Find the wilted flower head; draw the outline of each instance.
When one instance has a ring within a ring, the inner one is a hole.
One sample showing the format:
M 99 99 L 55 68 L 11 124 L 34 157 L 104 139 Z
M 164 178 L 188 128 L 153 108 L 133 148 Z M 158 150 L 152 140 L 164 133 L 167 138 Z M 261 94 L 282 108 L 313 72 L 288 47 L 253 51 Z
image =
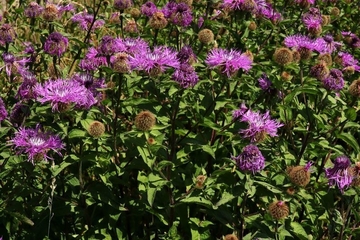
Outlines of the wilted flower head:
M 80 28 L 86 31 L 88 31 L 90 26 L 94 19 L 94 15 L 93 14 L 89 14 L 86 12 L 82 12 L 75 15 L 71 18 L 72 21 L 79 24 Z M 104 25 L 105 21 L 100 19 L 96 20 L 95 21 L 91 30 L 94 31 L 94 30 L 99 28 Z
M 349 172 L 349 168 L 351 164 L 350 160 L 347 156 L 343 155 L 336 158 L 333 163 L 335 165 L 331 168 L 326 168 L 325 171 L 325 175 L 328 179 L 328 182 L 330 186 L 334 186 L 336 185 L 343 194 L 344 190 L 345 189 L 351 185 L 352 181 L 353 180 L 351 175 Z
M 35 18 L 41 15 L 44 9 L 42 6 L 41 6 L 36 2 L 31 2 L 27 8 L 25 9 L 24 13 L 26 17 L 31 18 Z
M 74 11 L 74 6 L 71 4 L 64 5 L 60 4 L 55 4 L 49 1 L 47 1 L 45 8 L 43 12 L 43 18 L 47 21 L 53 21 L 58 18 L 60 18 L 63 14 L 64 12 L 69 11 Z
M 335 91 L 339 91 L 343 88 L 345 83 L 343 77 L 343 73 L 338 69 L 331 69 L 329 74 L 326 78 L 322 80 L 324 87 L 329 90 Z
M 3 119 L 7 118 L 8 114 L 6 109 L 5 106 L 4 102 L 3 101 L 1 97 L 0 100 L 0 121 L 5 120 Z
M 153 2 L 149 1 L 147 2 L 141 6 L 141 13 L 147 16 L 148 17 L 152 17 L 153 14 L 157 11 L 157 7 L 156 6 Z
M 151 17 L 149 21 L 150 28 L 151 27 L 155 29 L 162 29 L 166 27 L 168 23 L 167 19 L 165 18 L 164 13 L 160 11 L 156 11 Z
M 163 7 L 162 12 L 163 12 L 165 17 L 169 19 L 176 25 L 182 26 L 185 27 L 189 26 L 192 21 L 192 13 L 190 8 L 187 4 L 183 3 L 169 2 Z
M 221 72 L 226 74 L 229 77 L 233 75 L 240 69 L 247 71 L 251 69 L 252 60 L 245 54 L 233 49 L 229 51 L 229 50 L 219 48 L 211 50 L 211 51 L 208 55 L 205 61 L 207 63 L 206 64 L 210 66 L 210 68 L 214 68 L 219 67 Z
M 183 88 L 186 88 L 194 86 L 199 81 L 198 76 L 194 69 L 190 64 L 186 63 L 182 63 L 179 68 L 175 70 L 172 76 L 172 79 L 179 83 Z
M 37 96 L 37 100 L 42 103 L 50 102 L 52 107 L 53 111 L 62 111 L 68 109 L 71 104 L 75 104 L 76 107 L 88 109 L 97 102 L 92 93 L 85 86 L 81 85 L 78 81 L 70 80 L 56 79 L 58 80 L 51 80 L 47 81 L 43 84 L 38 83 L 34 88 L 35 93 Z
M 310 74 L 314 77 L 319 80 L 323 80 L 328 77 L 330 72 L 329 69 L 324 61 L 320 61 L 320 62 L 312 67 L 310 71 Z
M 11 25 L 4 23 L 0 28 L 0 45 L 4 45 L 4 44 L 13 42 L 16 37 L 17 36 L 15 31 L 12 27 Z
M 58 151 L 64 148 L 59 137 L 49 132 L 44 132 L 41 128 L 39 124 L 38 124 L 35 129 L 27 128 L 20 128 L 18 132 L 14 134 L 16 135 L 10 142 L 17 150 L 17 154 L 21 154 L 24 153 L 28 155 L 28 161 L 34 164 L 35 161 L 47 160 L 52 158 L 47 155 L 49 150 L 52 150 L 61 155 Z
M 45 42 L 44 47 L 44 51 L 49 54 L 53 56 L 57 56 L 60 57 L 66 50 L 68 46 L 68 39 L 58 32 L 54 32 L 50 34 Z
M 19 103 L 16 103 L 12 110 L 10 114 L 10 122 L 16 127 L 18 127 L 22 125 L 25 120 L 25 118 L 29 116 L 30 114 L 30 109 L 28 106 L 21 102 L 17 102 Z
M 133 56 L 129 57 L 129 62 L 132 69 L 141 70 L 145 71 L 151 75 L 155 76 L 163 72 L 170 67 L 175 68 L 179 68 L 180 64 L 177 58 L 177 53 L 170 48 L 163 46 L 156 46 L 153 50 L 149 49 L 145 51 L 137 53 Z
M 345 31 L 341 32 L 344 38 L 344 41 L 351 47 L 355 48 L 359 48 L 360 46 L 360 38 L 355 34 L 351 32 L 343 32 Z
M 4 66 L 0 67 L 0 69 L 1 71 L 4 67 L 5 68 L 6 74 L 9 76 L 11 76 L 11 74 L 18 73 L 24 70 L 25 70 L 25 63 L 29 61 L 28 60 L 24 58 L 22 59 L 17 59 L 13 54 L 9 53 L 3 53 L 2 56 L 2 58 L 4 62 Z
M 114 6 L 116 9 L 123 10 L 129 8 L 133 6 L 133 4 L 132 0 L 115 0 L 114 2 Z
M 23 80 L 19 88 L 16 96 L 21 99 L 25 100 L 26 99 L 31 99 L 35 97 L 33 90 L 33 89 L 37 82 L 37 80 L 34 74 L 28 71 L 23 71 L 21 75 L 22 75 Z
M 246 145 L 248 146 L 244 147 L 243 151 L 240 155 L 236 157 L 232 156 L 231 158 L 235 161 L 240 170 L 245 171 L 250 171 L 254 173 L 261 171 L 265 166 L 265 159 L 260 151 L 257 146 L 253 145 Z
M 187 45 L 184 45 L 177 54 L 177 57 L 181 64 L 182 63 L 187 63 L 191 64 L 195 62 L 197 59 L 197 58 L 191 47 Z
M 271 119 L 268 111 L 264 114 L 258 113 L 260 112 L 255 112 L 250 109 L 246 109 L 245 105 L 241 105 L 241 111 L 233 111 L 233 119 L 239 119 L 239 121 L 248 123 L 248 128 L 240 130 L 239 133 L 243 135 L 244 138 L 249 138 L 253 142 L 261 142 L 269 135 L 272 137 L 277 136 L 277 129 L 284 125 L 276 121 Z
M 291 166 L 286 169 L 286 171 L 291 181 L 296 185 L 304 187 L 310 182 L 310 168 L 312 164 L 312 162 L 308 162 L 305 166 Z

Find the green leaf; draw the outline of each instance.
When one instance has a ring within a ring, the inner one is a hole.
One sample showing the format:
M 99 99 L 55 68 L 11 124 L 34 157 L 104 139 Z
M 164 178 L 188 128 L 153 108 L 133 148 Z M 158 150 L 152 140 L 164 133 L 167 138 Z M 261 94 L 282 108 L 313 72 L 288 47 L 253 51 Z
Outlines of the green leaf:
M 148 202 L 152 208 L 155 198 L 157 189 L 155 188 L 148 187 L 147 192 L 147 198 Z
M 214 207 L 216 207 L 216 208 L 230 201 L 235 198 L 232 194 L 225 192 L 222 194 L 222 198 L 216 203 Z
M 255 181 L 253 182 L 263 186 L 270 191 L 274 193 L 282 193 L 284 192 L 276 188 L 272 185 L 265 182 L 259 181 Z
M 78 129 L 73 129 L 73 131 L 72 129 L 68 135 L 69 139 L 76 138 L 81 138 L 86 136 L 86 131 L 85 131 Z
M 54 165 L 56 166 L 52 169 L 53 175 L 53 177 L 55 177 L 60 173 L 68 166 L 72 164 L 73 163 L 67 162 L 61 162 L 60 165 Z
M 308 239 L 308 235 L 305 230 L 300 223 L 296 222 L 291 222 L 292 233 L 300 239 L 302 240 L 306 240 Z
M 345 112 L 345 117 L 350 121 L 354 121 L 356 119 L 357 115 L 356 111 L 355 109 L 351 107 L 351 108 L 346 109 Z
M 215 158 L 215 153 L 211 147 L 212 146 L 207 145 L 203 145 L 202 148 L 203 151 L 211 155 L 214 160 Z
M 32 220 L 25 216 L 17 212 L 10 212 L 6 211 L 8 214 L 12 216 L 18 220 L 27 224 L 31 226 L 35 225 L 34 224 L 34 222 Z
M 213 208 L 213 206 L 212 202 L 208 200 L 203 198 L 204 197 L 190 197 L 180 200 L 180 202 L 185 203 L 193 203 L 201 205 L 211 209 Z
M 360 148 L 357 141 L 354 137 L 354 136 L 348 133 L 340 133 L 342 134 L 338 134 L 337 137 L 345 142 L 353 148 L 356 152 L 357 153 L 359 153 L 360 152 Z

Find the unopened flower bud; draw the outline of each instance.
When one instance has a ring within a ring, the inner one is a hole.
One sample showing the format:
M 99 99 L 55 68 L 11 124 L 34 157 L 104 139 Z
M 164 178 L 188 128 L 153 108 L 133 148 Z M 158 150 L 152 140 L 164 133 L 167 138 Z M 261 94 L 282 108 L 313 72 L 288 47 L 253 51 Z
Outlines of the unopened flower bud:
M 349 87 L 349 92 L 352 96 L 357 97 L 359 98 L 360 96 L 360 79 L 356 79 L 358 80 L 354 80 Z
M 289 214 L 289 209 L 285 202 L 283 201 L 275 201 L 269 205 L 269 212 L 272 217 L 276 220 L 278 220 L 286 218 Z
M 90 125 L 88 129 L 87 130 L 89 134 L 90 135 L 95 138 L 97 138 L 101 136 L 105 133 L 105 128 L 104 124 L 98 121 L 93 121 Z
M 154 28 L 155 29 L 161 29 L 165 28 L 168 23 L 168 22 L 165 17 L 163 13 L 159 11 L 157 12 L 155 12 L 150 19 L 149 22 L 150 27 Z
M 135 125 L 138 129 L 142 131 L 146 131 L 151 130 L 154 126 L 156 122 L 156 118 L 155 118 L 154 114 L 149 111 L 141 111 L 135 118 Z
M 198 34 L 198 38 L 200 42 L 204 44 L 208 44 L 214 41 L 214 36 L 213 32 L 209 29 L 202 29 Z
M 293 61 L 293 54 L 291 50 L 287 48 L 283 47 L 275 50 L 275 52 L 273 56 L 274 57 L 274 61 L 280 65 L 285 65 Z

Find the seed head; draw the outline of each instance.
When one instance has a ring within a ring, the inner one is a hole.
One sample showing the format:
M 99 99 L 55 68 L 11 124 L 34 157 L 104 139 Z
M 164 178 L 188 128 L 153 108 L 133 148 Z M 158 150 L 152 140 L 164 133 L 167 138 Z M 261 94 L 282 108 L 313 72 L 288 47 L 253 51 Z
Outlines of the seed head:
M 339 16 L 340 15 L 340 11 L 339 8 L 335 7 L 333 7 L 330 12 L 331 15 L 334 16 Z
M 49 21 L 54 21 L 57 17 L 58 19 L 59 13 L 59 11 L 56 5 L 52 4 L 47 4 L 43 13 L 43 16 L 44 20 Z
M 128 55 L 124 52 L 119 52 L 121 53 L 116 53 L 111 59 L 112 66 L 114 71 L 121 73 L 127 73 L 130 71 L 130 67 L 128 63 Z
M 349 87 L 349 92 L 352 96 L 356 97 L 360 97 L 360 79 L 356 79 L 358 80 L 354 80 Z
M 273 56 L 274 57 L 274 61 L 280 65 L 285 65 L 293 61 L 293 54 L 291 50 L 287 48 L 283 47 L 276 49 L 276 50 Z
M 292 51 L 293 57 L 293 62 L 298 63 L 301 59 L 301 55 L 299 51 L 295 50 Z
M 213 32 L 209 29 L 202 29 L 198 34 L 199 41 L 204 44 L 208 44 L 214 41 L 214 36 Z
M 283 201 L 275 201 L 269 205 L 269 212 L 272 217 L 276 220 L 284 219 L 285 218 L 289 215 L 289 209 L 285 202 Z
M 359 187 L 360 185 L 360 162 L 356 162 L 354 167 L 350 167 L 349 173 L 352 177 L 353 175 L 353 180 L 351 185 L 355 187 Z
M 132 20 L 128 20 L 126 23 L 126 25 L 124 27 L 124 31 L 130 33 L 139 33 L 138 25 L 137 25 L 136 21 Z
M 330 23 L 330 19 L 331 20 L 329 15 L 323 15 L 321 16 L 322 18 L 322 26 L 325 26 L 329 24 Z
M 93 137 L 96 138 L 97 138 L 103 135 L 105 131 L 105 127 L 104 124 L 98 121 L 93 121 L 90 125 L 88 129 L 87 129 L 89 134 Z
M 205 180 L 206 182 L 207 177 L 203 175 L 199 175 L 198 177 L 197 175 L 196 181 L 195 188 L 200 189 L 202 189 L 204 186 Z
M 310 182 L 310 169 L 311 163 L 306 164 L 308 165 L 302 166 L 292 166 L 287 168 L 287 173 L 292 183 L 293 182 L 295 185 L 299 186 L 304 187 Z
M 325 54 L 320 54 L 318 58 L 319 61 L 324 61 L 327 66 L 331 66 L 332 64 L 332 58 L 330 54 L 331 53 L 323 53 Z
M 142 131 L 146 131 L 151 130 L 154 126 L 156 122 L 156 118 L 155 118 L 154 114 L 149 111 L 142 111 L 136 116 L 135 121 L 135 125 L 138 129 Z
M 304 60 L 305 61 L 310 59 L 312 54 L 312 51 L 310 49 L 306 48 L 299 48 L 298 51 L 299 51 L 301 60 Z
M 168 22 L 165 17 L 163 13 L 159 11 L 158 11 L 154 13 L 150 19 L 149 22 L 150 27 L 154 28 L 155 29 L 162 29 L 166 27 L 168 23 Z
M 314 36 L 318 37 L 322 32 L 322 28 L 321 25 L 317 27 L 310 27 L 309 29 L 309 33 L 313 35 Z
M 129 13 L 132 17 L 136 19 L 140 17 L 141 13 L 141 11 L 137 8 L 131 8 L 129 11 Z
M 312 76 L 319 80 L 323 80 L 324 79 L 329 75 L 330 71 L 325 62 L 323 61 L 319 61 L 321 62 L 317 64 L 311 68 L 310 72 Z

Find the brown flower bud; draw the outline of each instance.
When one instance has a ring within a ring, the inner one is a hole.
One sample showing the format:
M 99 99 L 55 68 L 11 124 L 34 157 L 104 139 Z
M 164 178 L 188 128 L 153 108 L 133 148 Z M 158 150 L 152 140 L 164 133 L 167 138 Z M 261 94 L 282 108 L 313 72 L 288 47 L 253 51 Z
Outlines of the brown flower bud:
M 234 234 L 227 234 L 224 238 L 224 240 L 238 240 L 238 237 Z
M 253 31 L 257 29 L 257 24 L 254 22 L 250 22 L 249 26 L 248 27 L 249 30 L 252 31 Z
M 323 80 L 324 79 L 328 76 L 330 72 L 329 69 L 324 61 L 320 61 L 320 62 L 311 68 L 310 72 L 312 76 L 319 80 Z
M 295 185 L 299 186 L 304 187 L 310 182 L 310 168 L 311 164 L 308 164 L 304 166 L 294 166 L 288 167 L 286 171 L 292 183 L 293 182 Z
M 199 175 L 198 177 L 197 175 L 196 181 L 195 188 L 200 189 L 202 189 L 204 187 L 204 183 L 205 183 L 207 177 L 203 175 Z
M 324 61 L 327 66 L 331 66 L 332 64 L 332 58 L 330 54 L 328 53 L 323 53 L 325 54 L 321 54 L 318 56 L 318 60 L 320 61 Z
M 163 13 L 159 11 L 157 13 L 156 11 L 150 19 L 149 22 L 150 27 L 154 28 L 155 29 L 162 29 L 166 27 L 168 23 L 168 22 L 165 17 Z
M 154 126 L 156 122 L 156 118 L 155 118 L 154 114 L 149 111 L 141 111 L 135 118 L 135 125 L 138 129 L 142 131 L 146 131 L 151 130 Z
M 280 65 L 285 65 L 293 61 L 293 54 L 291 50 L 287 48 L 283 47 L 275 50 L 275 52 L 273 56 L 274 57 L 274 61 Z
M 57 6 L 53 4 L 46 4 L 46 6 L 43 12 L 43 16 L 44 20 L 49 21 L 53 21 L 58 18 L 59 12 Z
M 330 12 L 331 15 L 334 16 L 339 16 L 340 15 L 340 11 L 339 8 L 335 7 L 333 7 Z
M 276 220 L 284 219 L 285 218 L 289 215 L 289 209 L 285 202 L 283 201 L 275 201 L 269 205 L 269 212 L 272 217 Z
M 356 97 L 360 97 L 360 79 L 356 79 L 358 80 L 354 80 L 349 87 L 349 92 L 352 96 Z
M 208 44 L 214 41 L 214 36 L 213 32 L 209 29 L 202 29 L 198 34 L 198 38 L 200 42 L 204 44 Z
M 90 125 L 88 129 L 87 130 L 89 134 L 90 135 L 95 138 L 97 138 L 103 135 L 105 131 L 105 127 L 104 124 L 98 121 L 93 121 Z

